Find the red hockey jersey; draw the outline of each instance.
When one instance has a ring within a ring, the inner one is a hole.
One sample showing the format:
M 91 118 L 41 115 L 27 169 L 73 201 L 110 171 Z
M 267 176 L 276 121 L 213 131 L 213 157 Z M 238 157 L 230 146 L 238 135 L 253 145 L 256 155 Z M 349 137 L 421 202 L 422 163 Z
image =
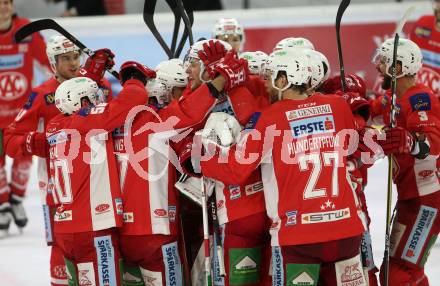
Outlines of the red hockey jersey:
M 53 118 L 49 123 L 46 130 L 46 134 L 50 147 L 50 176 L 53 182 L 56 202 L 59 206 L 55 215 L 55 233 L 71 233 L 101 230 L 122 225 L 123 206 L 118 174 L 117 164 L 114 152 L 113 140 L 108 133 L 124 123 L 130 110 L 135 106 L 147 102 L 148 97 L 144 86 L 140 81 L 132 79 L 127 81 L 117 98 L 108 103 L 103 103 L 91 108 L 83 108 L 75 114 L 68 116 L 60 114 Z
M 261 173 L 259 169 L 245 182 L 230 182 L 226 183 L 221 179 L 215 178 L 214 190 L 216 195 L 216 201 L 219 223 L 222 224 L 265 211 L 264 199 L 261 178 Z M 249 120 L 254 112 L 259 111 L 269 103 L 261 99 L 261 95 L 266 93 L 261 92 L 262 86 L 257 84 L 253 85 L 255 94 L 251 93 L 247 87 L 252 84 L 248 81 L 245 86 L 241 86 L 231 90 L 228 94 L 221 97 L 211 112 L 223 112 L 233 116 L 238 120 L 240 124 L 244 126 Z M 195 127 L 195 131 L 203 129 L 205 122 Z M 259 82 L 255 76 L 252 82 Z
M 23 26 L 29 23 L 29 20 L 18 17 L 13 17 L 11 28 L 5 32 L 0 34 L 0 128 L 4 128 L 11 123 L 22 107 L 31 93 L 33 77 L 33 61 L 36 60 L 50 71 L 51 71 L 50 65 L 46 55 L 46 46 L 43 38 L 39 33 L 35 33 L 30 37 L 19 43 L 15 43 L 14 36 L 15 32 Z
M 4 141 L 5 153 L 12 158 L 23 155 L 23 150 L 21 143 L 26 133 L 31 131 L 35 131 L 44 133 L 48 122 L 59 113 L 59 112 L 54 103 L 54 95 L 59 83 L 55 78 L 51 78 L 33 90 L 27 101 L 13 122 L 5 129 Z M 43 204 L 49 205 L 53 205 L 53 199 L 51 194 L 47 194 L 49 158 L 38 158 L 38 174 L 39 188 Z
M 437 170 L 437 165 L 440 152 L 440 105 L 437 99 L 429 88 L 421 84 L 417 84 L 407 90 L 404 95 L 396 100 L 396 125 L 404 128 L 412 133 L 419 132 L 426 134 L 430 145 L 430 154 L 427 158 L 420 160 L 411 155 L 397 154 L 393 156 L 393 180 L 397 187 L 398 195 L 398 199 L 401 200 L 427 195 L 440 190 L 439 180 Z M 389 95 L 386 95 L 372 103 L 372 107 L 371 111 L 373 116 L 382 115 L 385 125 L 389 124 L 390 99 Z
M 176 168 L 179 164 L 177 156 L 170 147 L 171 143 L 185 137 L 185 133 L 191 132 L 191 127 L 201 122 L 215 104 L 216 100 L 210 93 L 206 85 L 202 85 L 193 93 L 182 96 L 180 100 L 171 102 L 168 106 L 157 111 L 149 106 L 144 107 L 145 111 L 140 112 L 135 118 L 132 125 L 128 124 L 114 132 L 115 148 L 120 168 L 120 175 L 123 192 L 124 214 L 124 225 L 120 233 L 126 235 L 146 235 L 155 234 L 178 235 L 178 198 L 174 184 L 176 180 Z
M 434 15 L 427 15 L 421 17 L 415 24 L 413 29 L 410 35 L 410 39 L 416 43 L 421 49 L 423 56 L 423 67 L 419 72 L 417 77 L 419 82 L 431 88 L 438 97 L 440 94 L 440 30 L 435 26 L 436 20 Z
M 35 131 L 45 133 L 48 122 L 59 113 L 54 103 L 54 95 L 56 90 L 60 83 L 53 77 L 32 90 L 28 99 L 12 123 L 5 128 L 4 137 L 4 146 L 6 154 L 13 158 L 23 155 L 23 149 L 20 143 L 24 142 L 24 137 L 28 132 Z M 42 203 L 50 206 L 54 205 L 52 195 L 47 193 L 48 189 L 48 176 L 49 158 L 38 158 L 38 173 L 39 187 L 42 197 Z M 104 79 L 102 88 L 107 95 L 111 98 L 111 92 L 110 83 Z
M 254 115 L 243 134 L 242 140 L 229 152 L 227 163 L 218 163 L 219 156 L 200 162 L 204 176 L 220 179 L 226 183 L 242 182 L 261 164 L 262 175 L 267 213 L 272 222 L 271 230 L 272 246 L 308 244 L 336 240 L 359 235 L 363 230 L 356 205 L 354 193 L 349 184 L 346 168 L 346 156 L 340 151 L 348 143 L 336 134 L 340 131 L 346 129 L 354 130 L 353 117 L 345 101 L 332 95 L 317 94 L 303 100 L 281 100 L 262 112 Z

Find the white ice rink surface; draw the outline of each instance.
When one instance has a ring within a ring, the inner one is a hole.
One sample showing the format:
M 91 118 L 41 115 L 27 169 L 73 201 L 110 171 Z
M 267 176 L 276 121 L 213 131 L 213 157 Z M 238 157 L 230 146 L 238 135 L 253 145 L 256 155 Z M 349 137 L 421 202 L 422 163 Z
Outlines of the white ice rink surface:
M 42 214 L 39 197 L 36 187 L 37 185 L 36 172 L 34 171 L 31 179 L 29 192 L 25 204 L 30 221 L 23 234 L 19 235 L 16 227 L 11 227 L 10 237 L 0 240 L 0 286 L 49 286 L 49 248 L 45 245 L 43 222 Z M 371 228 L 372 232 L 373 246 L 376 264 L 380 264 L 383 254 L 385 226 L 387 170 L 387 163 L 383 161 L 374 165 L 369 174 L 369 185 L 366 192 L 372 223 Z M 436 286 L 440 284 L 440 247 L 436 246 L 432 251 L 426 266 L 428 276 L 430 280 L 430 285 Z

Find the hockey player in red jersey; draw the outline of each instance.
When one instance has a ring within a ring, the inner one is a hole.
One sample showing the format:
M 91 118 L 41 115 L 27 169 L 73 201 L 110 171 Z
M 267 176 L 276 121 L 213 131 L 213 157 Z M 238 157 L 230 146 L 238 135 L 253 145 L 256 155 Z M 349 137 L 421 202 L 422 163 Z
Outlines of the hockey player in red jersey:
M 369 228 L 370 220 L 364 190 L 367 184 L 367 170 L 372 164 L 365 164 L 359 159 L 352 157 L 348 163 L 348 168 L 353 187 L 355 188 L 363 214 L 362 221 L 366 230 L 362 236 L 361 249 L 361 255 L 363 268 L 368 276 L 369 282 L 368 286 L 377 286 L 378 282 L 376 274 L 378 270 L 374 263 L 371 237 Z M 344 98 L 352 111 L 355 121 L 356 130 L 360 132 L 365 129 L 370 116 L 370 107 L 369 103 L 366 99 L 366 85 L 362 78 L 356 75 L 348 74 L 345 78 L 346 87 L 345 88 L 345 93 L 342 92 L 341 81 L 340 76 L 336 76 L 327 80 L 319 90 L 326 94 L 335 94 Z
M 217 99 L 224 90 L 235 89 L 236 85 L 243 84 L 245 77 L 240 81 L 236 81 L 236 75 L 242 73 L 247 67 L 244 61 L 241 61 L 232 53 L 223 59 L 219 59 L 217 66 L 211 68 L 220 74 L 211 81 L 202 85 L 190 94 L 184 94 L 179 100 L 175 100 L 164 107 L 165 100 L 161 105 L 148 105 L 143 112 L 138 114 L 133 122 L 123 126 L 122 138 L 128 165 L 120 167 L 124 170 L 123 196 L 124 208 L 124 225 L 121 231 L 121 249 L 125 260 L 125 264 L 129 267 L 136 265 L 140 267 L 144 283 L 148 285 L 171 285 L 174 280 L 175 285 L 182 285 L 182 268 L 178 244 L 178 232 L 179 206 L 174 185 L 176 180 L 175 167 L 179 164 L 169 146 L 168 141 L 178 141 L 179 133 L 191 131 L 190 128 L 202 122 L 211 109 L 215 106 Z M 162 72 L 159 68 L 157 72 L 157 78 L 148 87 L 153 89 L 156 84 L 165 84 Z M 154 154 L 140 158 L 140 152 L 146 148 L 154 150 Z M 213 46 L 206 46 L 201 52 L 208 55 L 214 53 Z M 162 101 L 160 96 L 155 101 Z M 161 106 L 157 111 L 156 106 Z M 170 96 L 169 91 L 165 95 Z
M 121 66 L 120 77 L 123 88 L 117 98 L 108 103 L 102 103 L 102 95 L 96 83 L 87 77 L 77 77 L 64 82 L 59 86 L 55 94 L 55 104 L 62 114 L 55 116 L 48 124 L 46 134 L 50 147 L 50 174 L 53 184 L 53 189 L 58 207 L 54 217 L 55 224 L 54 228 L 55 238 L 65 257 L 69 281 L 77 285 L 87 281 L 91 284 L 102 285 L 121 285 L 119 266 L 120 259 L 119 240 L 116 228 L 121 226 L 123 211 L 117 165 L 112 138 L 108 133 L 123 123 L 131 108 L 146 102 L 148 97 L 145 87 L 147 80 L 155 76 L 155 72 L 136 62 L 127 62 Z M 113 65 L 112 54 L 109 50 L 97 65 L 104 65 L 107 69 Z M 83 74 L 90 75 L 87 69 Z
M 423 65 L 417 75 L 417 82 L 421 83 L 432 89 L 437 96 L 440 96 L 440 0 L 431 0 L 433 5 L 434 15 L 427 15 L 423 16 L 416 21 L 410 35 L 410 39 L 416 43 L 422 51 L 423 59 Z
M 437 170 L 438 160 L 440 152 L 440 108 L 438 100 L 430 88 L 422 84 L 416 83 L 416 75 L 422 67 L 422 54 L 419 47 L 410 40 L 400 38 L 397 53 L 396 124 L 397 128 L 385 128 L 386 140 L 376 140 L 382 148 L 385 155 L 393 154 L 393 180 L 397 187 L 398 194 L 396 212 L 391 235 L 391 244 L 389 268 L 389 285 L 429 285 L 428 280 L 424 272 L 424 266 L 440 229 L 439 211 L 440 207 L 440 185 Z M 384 42 L 379 49 L 375 59 L 378 71 L 384 78 L 382 89 L 389 90 L 391 82 L 391 69 L 393 54 L 393 38 Z M 379 104 L 372 104 L 372 110 L 373 116 L 381 114 L 387 127 L 390 121 L 390 95 L 385 95 L 382 100 L 382 108 L 378 108 Z M 383 280 L 383 273 L 381 269 L 381 280 Z
M 53 102 L 55 102 L 54 95 L 57 87 L 64 81 L 74 77 L 79 69 L 80 65 L 80 53 L 79 48 L 63 36 L 53 36 L 48 42 L 46 52 L 51 63 L 52 68 L 55 75 L 41 85 L 33 89 L 28 101 L 12 123 L 5 129 L 4 144 L 6 154 L 13 158 L 25 155 L 37 155 L 44 158 L 38 158 L 38 187 L 40 191 L 42 200 L 44 222 L 46 230 L 46 240 L 48 245 L 52 245 L 50 263 L 51 285 L 65 285 L 67 282 L 67 278 L 64 261 L 61 251 L 53 240 L 53 224 L 54 202 L 51 193 L 48 193 L 48 176 L 49 160 L 47 152 L 44 146 L 31 146 L 35 136 L 41 136 L 45 137 L 45 128 L 50 119 L 60 113 Z
M 298 50 L 289 49 L 275 52 L 269 60 L 267 84 L 278 93 L 280 100 L 261 113 L 255 113 L 236 146 L 230 149 L 227 157 L 216 155 L 211 158 L 202 158 L 201 166 L 204 176 L 220 179 L 225 182 L 242 182 L 254 171 L 257 166 L 261 165 L 267 213 L 272 221 L 270 232 L 272 239 L 272 285 L 299 285 L 306 284 L 341 285 L 348 282 L 358 285 L 366 285 L 361 267 L 359 254 L 360 238 L 363 228 L 357 213 L 354 196 L 346 176 L 346 158 L 343 151 L 347 149 L 345 140 L 335 135 L 354 128 L 354 122 L 349 109 L 344 100 L 331 96 L 316 94 L 309 97 L 306 90 L 311 75 L 307 57 Z
M 35 59 L 48 73 L 50 70 L 50 65 L 45 53 L 46 46 L 41 35 L 36 33 L 21 43 L 16 43 L 14 39 L 15 32 L 30 21 L 27 19 L 18 17 L 14 12 L 12 0 L 6 0 L 0 2 L 0 44 L 2 48 L 0 51 L 0 56 L 2 63 L 2 68 L 0 74 L 0 79 L 4 83 L 0 89 L 0 207 L 0 237 L 4 236 L 7 232 L 10 222 L 10 211 L 15 222 L 20 229 L 27 224 L 27 218 L 22 203 L 29 177 L 29 171 L 32 161 L 31 156 L 25 156 L 15 157 L 12 165 L 11 174 L 11 180 L 8 184 L 7 177 L 7 173 L 5 169 L 5 155 L 3 151 L 2 136 L 5 127 L 11 123 L 17 115 L 31 93 Z
M 270 100 L 266 90 L 265 83 L 262 77 L 265 70 L 265 67 L 268 56 L 266 53 L 259 51 L 253 52 L 244 52 L 240 54 L 240 57 L 246 59 L 248 63 L 250 73 L 249 77 L 246 81 L 246 88 L 253 94 L 256 99 L 257 103 L 259 109 L 263 109 L 270 105 Z
M 237 19 L 233 18 L 219 18 L 215 24 L 212 33 L 212 38 L 221 40 L 226 42 L 230 44 L 233 50 L 239 53 L 243 50 L 243 48 L 245 41 L 245 35 L 244 30 L 242 25 L 238 23 Z
M 226 277 L 220 277 L 219 267 L 215 256 L 213 260 L 213 275 L 214 285 L 234 285 L 234 283 L 244 283 L 241 285 L 263 285 L 268 280 L 268 255 L 265 251 L 265 245 L 268 246 L 267 225 L 267 218 L 265 211 L 260 172 L 257 170 L 246 182 L 224 183 L 221 179 L 214 182 L 214 189 L 219 222 L 222 234 L 222 242 Z M 220 41 L 207 40 L 195 43 L 190 49 L 187 59 L 189 63 L 188 73 L 190 78 L 190 88 L 195 92 L 202 87 L 202 80 L 209 80 L 210 73 L 204 72 L 203 67 L 207 67 L 218 58 L 223 57 L 224 53 L 217 45 L 221 44 L 230 49 L 229 45 Z M 226 113 L 234 117 L 243 127 L 254 112 L 260 110 L 260 105 L 255 96 L 249 92 L 245 85 L 238 88 L 221 93 L 219 100 L 212 112 Z M 202 50 L 204 45 L 211 45 L 212 42 L 216 47 L 216 52 L 207 57 L 201 56 L 198 51 Z M 249 269 L 245 267 L 234 270 L 238 263 L 241 267 L 242 259 L 251 255 L 252 262 Z M 187 161 L 192 152 L 183 152 L 185 156 L 179 156 L 182 162 Z M 242 79 L 244 75 L 237 74 L 236 80 Z M 201 124 L 196 130 L 203 128 Z

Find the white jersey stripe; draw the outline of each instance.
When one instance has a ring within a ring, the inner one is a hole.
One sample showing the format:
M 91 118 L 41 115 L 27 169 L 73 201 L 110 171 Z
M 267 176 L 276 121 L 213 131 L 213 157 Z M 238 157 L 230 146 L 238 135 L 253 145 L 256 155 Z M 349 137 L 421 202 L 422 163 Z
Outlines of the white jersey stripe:
M 440 156 L 435 156 L 429 155 L 428 157 L 422 160 L 415 158 L 414 165 L 414 171 L 418 192 L 420 196 L 423 196 L 431 194 L 440 190 L 440 185 L 438 176 L 436 175 L 437 171 L 437 160 Z M 427 171 L 432 172 L 433 175 L 429 176 L 421 176 L 420 174 Z
M 170 149 L 167 141 L 166 144 L 159 134 L 150 134 L 148 137 L 150 149 L 148 147 L 148 176 L 149 192 L 150 209 L 152 233 L 155 234 L 170 234 L 170 230 L 168 208 L 168 196 L 169 162 L 169 155 Z
M 262 179 L 264 187 L 265 199 L 266 208 L 268 217 L 272 220 L 272 225 L 270 229 L 271 239 L 271 246 L 279 246 L 279 239 L 278 235 L 281 227 L 281 221 L 279 217 L 278 211 L 279 197 L 279 190 L 274 168 L 272 157 L 266 156 L 264 161 L 261 165 Z M 271 155 L 271 152 L 267 153 Z
M 110 183 L 106 145 L 107 133 L 103 133 L 90 137 L 90 189 L 90 207 L 93 231 L 105 229 L 116 226 Z

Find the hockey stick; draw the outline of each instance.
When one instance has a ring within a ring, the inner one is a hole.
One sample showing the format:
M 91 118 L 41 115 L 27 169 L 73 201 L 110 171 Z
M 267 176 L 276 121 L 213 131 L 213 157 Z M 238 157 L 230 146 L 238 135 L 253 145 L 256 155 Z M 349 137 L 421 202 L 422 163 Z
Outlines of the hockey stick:
M 42 19 L 30 23 L 24 26 L 17 31 L 14 36 L 16 43 L 20 42 L 32 34 L 40 31 L 49 29 L 54 30 L 64 36 L 81 49 L 81 51 L 89 56 L 93 56 L 94 52 L 88 48 L 81 42 L 75 37 L 62 27 L 58 23 L 52 19 Z M 107 70 L 115 77 L 119 80 L 119 73 L 112 69 Z
M 337 43 L 338 55 L 340 67 L 340 75 L 342 91 L 345 92 L 346 88 L 345 76 L 345 72 L 343 60 L 342 48 L 340 34 L 340 26 L 343 14 L 349 5 L 350 4 L 350 0 L 342 0 L 340 4 L 337 12 L 336 21 L 336 33 Z
M 177 8 L 177 1 L 179 0 L 166 0 L 174 15 L 175 20 L 173 32 L 171 45 L 170 49 L 174 57 L 177 41 L 178 35 L 180 27 L 181 20 L 181 16 L 178 9 Z
M 403 30 L 404 26 L 408 20 L 411 14 L 415 11 L 416 7 L 414 6 L 410 6 L 405 12 L 401 19 L 400 20 L 396 25 L 396 28 L 394 32 L 394 36 L 395 34 L 399 34 L 400 35 Z
M 213 228 L 214 238 L 216 241 L 216 248 L 215 250 L 216 252 L 219 265 L 219 274 L 221 277 L 225 277 L 226 275 L 224 261 L 224 257 L 222 244 L 221 239 L 220 228 L 217 213 L 216 200 L 215 191 L 214 189 L 213 198 L 211 202 L 211 214 L 213 222 Z
M 143 19 L 145 23 L 161 46 L 169 58 L 170 59 L 174 58 L 173 57 L 173 53 L 164 40 L 157 29 L 153 18 L 157 0 L 145 0 L 144 4 L 143 13 Z
M 205 273 L 205 281 L 206 285 L 211 285 L 211 276 L 210 257 L 210 253 L 209 232 L 208 223 L 207 202 L 207 197 L 203 176 L 201 181 L 202 197 L 202 208 L 203 230 L 204 241 L 203 239 L 204 248 L 205 260 L 204 259 Z
M 177 59 L 179 57 L 182 51 L 187 38 L 190 37 L 189 39 L 190 45 L 193 45 L 194 41 L 193 40 L 192 30 L 191 28 L 194 21 L 193 13 L 193 9 L 191 5 L 187 4 L 182 10 L 183 12 L 182 16 L 185 22 L 185 15 L 188 19 L 188 20 L 185 24 L 189 23 L 189 25 L 186 25 L 183 36 L 182 37 L 178 47 L 177 48 L 174 55 Z
M 161 46 L 167 55 L 169 59 L 174 58 L 179 56 L 188 35 L 190 36 L 190 42 L 192 45 L 192 33 L 191 28 L 192 22 L 186 13 L 183 5 L 182 0 L 165 0 L 174 14 L 175 20 L 173 34 L 172 38 L 171 47 L 168 46 L 159 32 L 154 22 L 154 14 L 157 0 L 145 0 L 144 5 L 143 14 L 143 18 L 145 23 Z M 180 21 L 182 18 L 185 25 L 184 32 L 180 42 L 178 52 L 175 51 L 177 42 L 178 35 L 180 27 Z M 188 13 L 192 14 L 190 15 L 193 20 L 192 11 Z
M 397 52 L 399 41 L 400 35 L 406 22 L 411 14 L 415 10 L 415 6 L 410 6 L 407 10 L 402 17 L 396 28 L 394 36 L 393 56 L 392 67 L 391 101 L 390 120 L 390 127 L 392 128 L 396 127 L 396 102 L 397 94 L 396 96 L 397 84 Z M 395 207 L 393 211 L 391 211 L 392 197 L 392 183 L 393 168 L 392 164 L 393 160 L 393 156 L 391 154 L 388 158 L 388 172 L 387 195 L 387 208 L 386 219 L 385 242 L 384 257 L 383 261 L 384 265 L 384 286 L 388 286 L 389 282 L 389 269 L 390 247 L 390 232 L 391 224 L 393 220 L 395 212 Z
M 385 286 L 388 286 L 389 262 L 390 252 L 390 237 L 391 215 L 392 191 L 392 181 L 393 169 L 392 165 L 393 157 L 391 154 L 388 158 L 388 173 L 387 196 L 387 204 L 386 223 L 385 238 L 384 261 L 384 276 Z M 396 32 L 394 40 L 393 54 L 392 73 L 391 99 L 390 124 L 391 128 L 395 127 L 395 116 L 396 90 L 397 80 L 396 75 L 397 71 L 396 67 L 397 61 L 396 62 L 397 54 L 397 50 L 399 38 L 399 34 Z

